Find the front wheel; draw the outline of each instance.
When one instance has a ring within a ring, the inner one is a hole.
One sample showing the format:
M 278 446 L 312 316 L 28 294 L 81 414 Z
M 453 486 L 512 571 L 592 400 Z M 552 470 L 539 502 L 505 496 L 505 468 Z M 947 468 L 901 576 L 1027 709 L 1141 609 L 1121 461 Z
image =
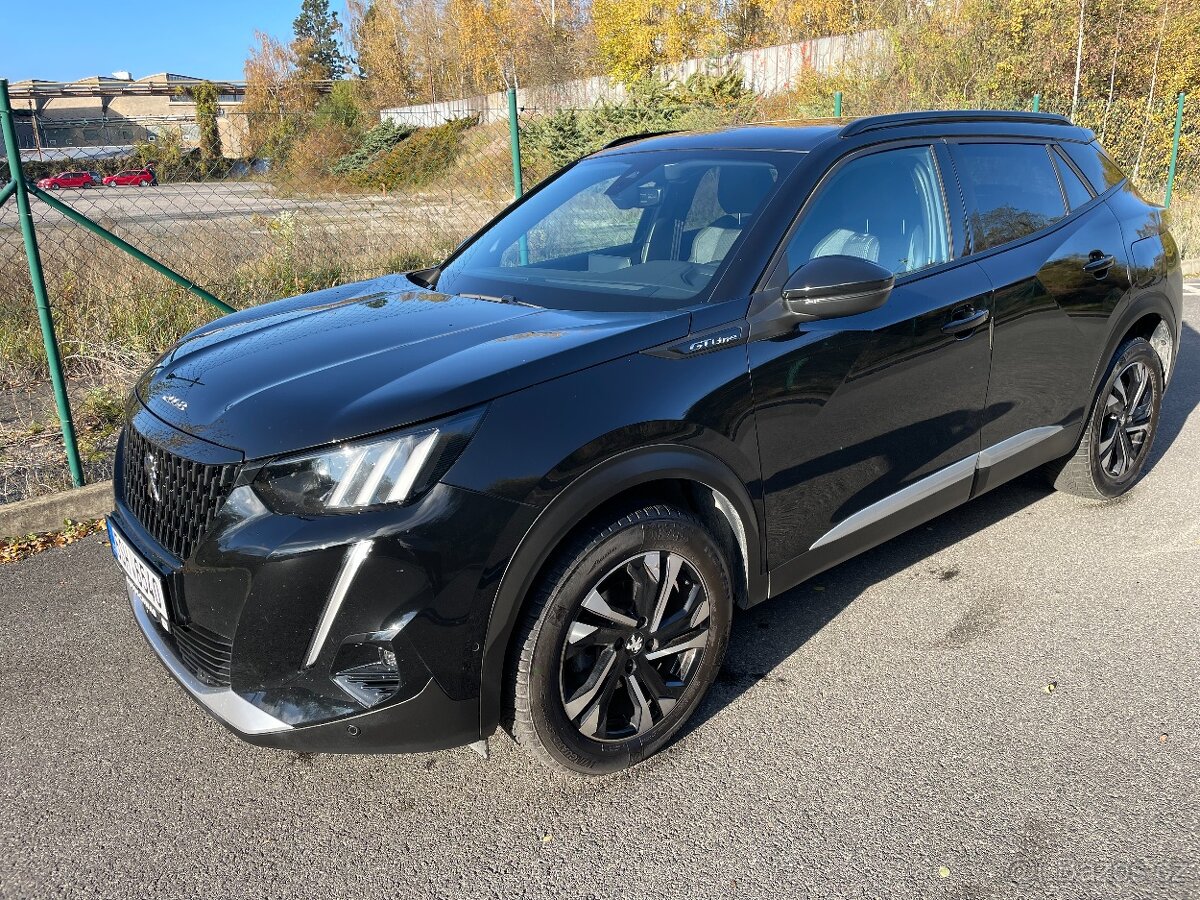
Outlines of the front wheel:
M 1140 337 L 1128 340 L 1119 349 L 1096 398 L 1080 442 L 1074 454 L 1050 466 L 1048 470 L 1056 489 L 1090 499 L 1105 500 L 1115 498 L 1129 490 L 1142 474 L 1147 461 L 1159 420 L 1164 380 L 1161 360 L 1148 341 Z
M 672 506 L 651 505 L 591 529 L 560 552 L 532 599 L 518 638 L 518 652 L 509 686 L 513 736 L 549 765 L 584 774 L 601 774 L 626 768 L 655 753 L 677 733 L 713 683 L 727 647 L 732 611 L 732 590 L 728 565 L 717 543 L 699 519 Z

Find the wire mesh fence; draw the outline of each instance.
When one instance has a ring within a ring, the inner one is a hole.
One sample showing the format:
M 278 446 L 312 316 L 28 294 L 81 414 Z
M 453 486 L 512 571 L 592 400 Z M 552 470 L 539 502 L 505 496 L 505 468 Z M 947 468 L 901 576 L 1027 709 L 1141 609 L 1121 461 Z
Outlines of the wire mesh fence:
M 509 109 L 485 109 L 450 121 L 436 114 L 351 128 L 314 110 L 256 117 L 246 114 L 223 121 L 225 141 L 254 154 L 252 163 L 206 157 L 192 133 L 160 125 L 155 138 L 103 159 L 26 159 L 24 175 L 75 210 L 235 308 L 437 262 L 514 198 L 514 169 Z M 152 357 L 189 330 L 219 314 L 217 310 L 97 235 L 90 233 L 35 196 L 30 203 L 58 337 L 79 424 L 85 478 L 107 477 L 127 388 Z M 0 215 L 0 504 L 70 486 L 46 376 L 46 363 L 15 204 L 5 203 Z M 790 109 L 768 99 L 735 92 L 723 98 L 660 94 L 589 108 L 520 110 L 521 164 L 526 190 L 568 161 L 622 136 L 650 131 L 714 127 L 768 119 L 832 116 L 838 97 Z M 1103 98 L 1076 111 L 1082 122 L 1105 134 L 1106 143 L 1152 199 L 1160 200 L 1168 166 L 1161 132 L 1174 129 L 1174 97 L 1146 109 L 1104 103 Z M 1175 198 L 1185 213 L 1175 227 L 1186 254 L 1200 257 L 1200 153 L 1183 153 Z M 886 101 L 848 95 L 842 110 L 846 116 L 900 111 Z M 1001 105 L 1029 107 L 1030 99 Z

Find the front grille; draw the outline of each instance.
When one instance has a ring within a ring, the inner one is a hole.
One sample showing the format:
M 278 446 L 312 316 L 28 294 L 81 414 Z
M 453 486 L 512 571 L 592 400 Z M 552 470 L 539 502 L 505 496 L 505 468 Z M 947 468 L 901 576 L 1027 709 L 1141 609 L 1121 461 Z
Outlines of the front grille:
M 163 548 L 182 560 L 189 558 L 197 543 L 209 529 L 218 511 L 233 488 L 239 468 L 236 464 L 211 465 L 196 462 L 174 454 L 151 442 L 131 426 L 124 431 L 121 488 L 123 502 L 132 515 Z
M 232 641 L 221 635 L 192 623 L 186 626 L 177 625 L 172 628 L 176 650 L 180 661 L 203 681 L 213 686 L 230 686 L 230 663 L 232 652 Z

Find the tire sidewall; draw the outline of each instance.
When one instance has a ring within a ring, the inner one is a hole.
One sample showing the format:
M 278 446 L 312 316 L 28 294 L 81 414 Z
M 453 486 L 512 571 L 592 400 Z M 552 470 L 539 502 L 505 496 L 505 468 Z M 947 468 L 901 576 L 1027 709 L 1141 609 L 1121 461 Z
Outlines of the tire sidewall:
M 599 774 L 626 768 L 655 753 L 674 736 L 707 692 L 717 674 L 727 646 L 732 614 L 732 593 L 728 567 L 715 541 L 698 522 L 666 513 L 660 517 L 638 520 L 609 534 L 587 548 L 552 588 L 534 645 L 530 675 L 531 715 L 538 738 L 546 750 L 563 765 L 578 772 Z M 635 555 L 656 550 L 680 553 L 702 579 L 709 596 L 711 640 L 675 709 L 646 733 L 621 742 L 598 742 L 581 735 L 563 710 L 561 695 L 561 658 L 566 634 L 589 591 L 610 571 Z
M 1107 375 L 1097 396 L 1088 426 L 1091 431 L 1091 447 L 1088 458 L 1093 482 L 1098 490 L 1108 497 L 1115 498 L 1126 492 L 1141 476 L 1151 453 L 1158 428 L 1164 385 L 1162 362 L 1147 340 L 1138 338 L 1128 342 L 1117 356 Z M 1106 401 L 1118 376 L 1132 363 L 1139 361 L 1145 363 L 1150 373 L 1153 392 L 1150 427 L 1142 453 L 1134 465 L 1118 480 L 1107 474 L 1100 463 L 1099 447 L 1106 408 Z

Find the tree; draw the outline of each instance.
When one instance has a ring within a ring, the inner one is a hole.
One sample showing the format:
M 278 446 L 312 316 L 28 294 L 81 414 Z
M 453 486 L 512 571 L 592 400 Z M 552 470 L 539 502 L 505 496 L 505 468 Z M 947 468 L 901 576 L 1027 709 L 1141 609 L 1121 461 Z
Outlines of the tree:
M 191 89 L 191 96 L 195 106 L 195 119 L 199 129 L 199 146 L 203 167 L 209 171 L 222 156 L 221 140 L 218 122 L 219 108 L 219 93 L 216 85 L 209 81 L 205 81 Z
M 330 11 L 328 0 L 303 0 L 300 13 L 293 22 L 298 67 L 306 79 L 313 81 L 345 78 L 349 62 L 342 50 L 339 38 L 340 27 L 336 12 Z
M 594 0 L 592 7 L 593 27 L 600 64 L 611 77 L 627 83 L 647 77 L 654 66 L 721 52 L 725 49 L 720 24 L 718 0 L 675 0 L 669 3 L 658 0 Z

